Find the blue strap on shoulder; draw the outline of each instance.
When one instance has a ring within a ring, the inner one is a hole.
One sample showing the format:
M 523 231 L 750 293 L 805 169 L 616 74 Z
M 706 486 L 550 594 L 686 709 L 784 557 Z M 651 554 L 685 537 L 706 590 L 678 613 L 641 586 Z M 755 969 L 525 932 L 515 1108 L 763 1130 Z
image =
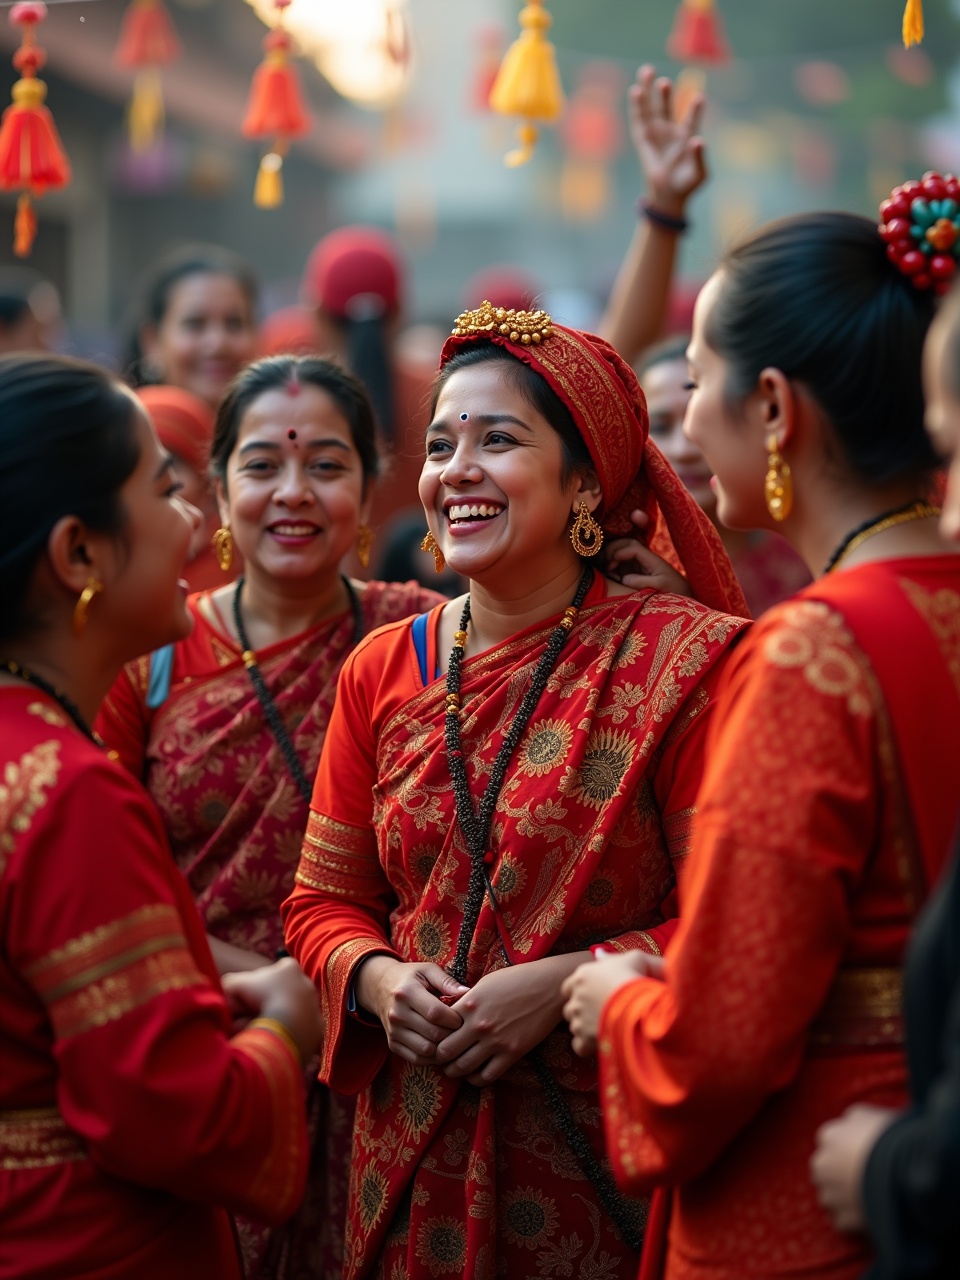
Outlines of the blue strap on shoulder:
M 412 636 L 419 667 L 419 672 L 422 685 L 426 686 L 430 681 L 427 669 L 428 627 L 429 613 L 424 613 L 417 616 L 412 623 Z
M 155 709 L 161 706 L 169 695 L 171 684 L 174 653 L 174 647 L 172 643 L 152 652 L 149 659 L 149 675 L 146 702 L 148 708 Z

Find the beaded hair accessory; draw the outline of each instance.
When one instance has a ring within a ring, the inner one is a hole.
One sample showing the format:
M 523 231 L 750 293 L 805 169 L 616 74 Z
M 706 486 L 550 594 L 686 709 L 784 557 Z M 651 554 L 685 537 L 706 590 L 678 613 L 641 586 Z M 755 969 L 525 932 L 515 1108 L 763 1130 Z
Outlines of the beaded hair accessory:
M 879 233 L 887 247 L 888 258 L 911 282 L 918 290 L 932 290 L 939 295 L 946 293 L 956 273 L 960 250 L 960 178 L 929 171 L 919 181 L 909 181 L 895 188 L 888 199 L 881 203 Z
M 511 342 L 527 345 L 538 345 L 553 334 L 553 318 L 543 310 L 527 311 L 495 307 L 486 299 L 478 308 L 460 313 L 451 334 L 456 337 L 497 333 Z

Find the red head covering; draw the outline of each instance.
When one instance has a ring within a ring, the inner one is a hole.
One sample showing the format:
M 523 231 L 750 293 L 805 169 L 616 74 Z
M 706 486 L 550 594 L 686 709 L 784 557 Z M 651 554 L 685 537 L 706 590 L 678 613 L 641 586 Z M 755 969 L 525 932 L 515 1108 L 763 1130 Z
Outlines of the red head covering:
M 367 318 L 370 304 L 380 303 L 384 313 L 400 307 L 402 291 L 402 271 L 399 248 L 393 237 L 375 228 L 351 226 L 332 232 L 317 244 L 307 261 L 301 291 L 305 301 L 338 317 Z M 351 304 L 364 314 L 351 316 Z
M 441 368 L 461 350 L 481 342 L 495 342 L 542 375 L 571 413 L 595 465 L 603 496 L 598 518 L 605 532 L 615 537 L 634 531 L 629 512 L 639 507 L 650 520 L 648 545 L 685 575 L 696 598 L 711 607 L 741 616 L 750 616 L 727 554 L 716 531 L 649 436 L 649 423 L 644 396 L 634 371 L 605 340 L 555 324 L 545 312 L 518 312 L 485 304 L 477 310 L 463 313 L 441 353 Z
M 164 447 L 202 474 L 208 468 L 216 415 L 207 403 L 192 393 L 177 386 L 162 385 L 138 388 L 136 394 L 152 419 L 159 438 Z

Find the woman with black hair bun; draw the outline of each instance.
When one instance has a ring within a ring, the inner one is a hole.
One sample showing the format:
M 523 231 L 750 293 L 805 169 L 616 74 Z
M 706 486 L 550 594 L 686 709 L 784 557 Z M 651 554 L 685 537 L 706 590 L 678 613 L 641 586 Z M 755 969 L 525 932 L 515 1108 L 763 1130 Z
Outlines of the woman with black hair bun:
M 675 1186 L 665 1272 L 673 1280 L 728 1280 L 731 1276 L 854 1279 L 871 1261 L 865 1238 L 841 1234 L 818 1202 L 808 1168 L 817 1128 L 855 1102 L 902 1105 L 906 1078 L 899 1004 L 903 952 L 916 912 L 943 867 L 957 816 L 958 793 L 941 782 L 960 773 L 960 703 L 955 640 L 960 624 L 960 555 L 941 539 L 929 497 L 937 457 L 924 431 L 921 354 L 935 299 L 897 270 L 874 223 L 848 213 L 797 216 L 769 226 L 729 252 L 698 298 L 688 359 L 694 388 L 684 427 L 713 469 L 720 520 L 736 528 L 778 529 L 805 559 L 816 581 L 756 622 L 728 665 L 710 734 L 677 933 L 665 960 L 639 954 L 597 958 L 570 977 L 566 1009 L 580 1053 L 599 1052 L 608 1148 L 621 1185 L 636 1193 Z M 649 1256 L 642 1275 L 657 1276 L 661 1259 Z M 655 1216 L 669 1212 L 661 1195 Z
M 120 369 L 132 386 L 169 384 L 194 393 L 215 409 L 227 385 L 256 354 L 256 314 L 259 290 L 254 272 L 241 258 L 215 245 L 193 245 L 180 248 L 153 264 L 141 286 L 137 309 Z
M 4 1207 L 0 1274 L 13 1277 L 77 1276 L 143 1280 L 195 1274 L 241 1280 L 228 1209 L 277 1223 L 292 1215 L 303 1192 L 309 1148 L 302 1113 L 302 1070 L 319 1040 L 320 1018 L 313 989 L 291 960 L 219 982 L 198 915 L 173 861 L 153 804 L 89 727 L 97 707 L 124 662 L 150 647 L 183 638 L 192 626 L 180 573 L 198 513 L 178 499 L 170 464 L 136 398 L 105 371 L 77 362 L 38 355 L 0 359 L 0 724 L 0 915 L 4 922 L 0 966 L 0 1203 Z M 232 1038 L 231 1010 L 253 1021 Z

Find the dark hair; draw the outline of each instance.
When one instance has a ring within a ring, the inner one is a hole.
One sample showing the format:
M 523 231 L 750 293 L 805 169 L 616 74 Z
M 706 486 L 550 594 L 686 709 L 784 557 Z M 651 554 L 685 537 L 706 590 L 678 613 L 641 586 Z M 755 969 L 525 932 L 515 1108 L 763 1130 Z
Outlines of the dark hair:
M 140 287 L 135 315 L 128 325 L 128 336 L 122 366 L 124 376 L 133 387 L 145 385 L 150 381 L 144 368 L 140 332 L 145 325 L 159 326 L 163 321 L 174 289 L 181 281 L 196 275 L 226 276 L 235 281 L 249 302 L 252 318 L 257 310 L 259 288 L 254 271 L 237 255 L 216 245 L 191 245 L 179 249 L 158 260 L 148 272 Z
M 940 309 L 938 324 L 945 327 L 943 357 L 946 366 L 943 372 L 947 387 L 954 399 L 960 401 L 960 281 L 957 282 L 944 299 Z
M 845 463 L 866 483 L 879 485 L 899 476 L 928 472 L 938 464 L 925 431 L 921 368 L 923 341 L 935 311 L 933 297 L 917 290 L 890 263 L 874 222 L 848 213 L 812 213 L 777 221 L 729 251 L 721 264 L 721 285 L 704 329 L 708 345 L 730 363 L 728 396 L 736 402 L 752 392 L 764 367 L 774 367 L 806 386 L 831 423 Z
M 431 418 L 435 413 L 440 394 L 448 379 L 458 371 L 486 363 L 497 363 L 503 365 L 503 371 L 531 407 L 544 418 L 560 437 L 562 448 L 562 462 L 561 483 L 565 485 L 574 472 L 595 470 L 589 451 L 569 409 L 551 388 L 545 378 L 528 364 L 514 356 L 503 346 L 490 342 L 480 342 L 459 351 L 440 371 L 435 382 L 431 402 Z
M 119 495 L 122 487 L 136 467 L 140 456 L 134 428 L 136 404 L 132 396 L 106 371 L 78 360 L 44 355 L 16 354 L 0 358 L 0 503 L 0 640 L 16 634 L 26 625 L 24 606 L 32 579 L 54 525 L 65 516 L 73 515 L 97 532 L 115 535 L 122 531 L 127 517 Z
M 685 362 L 686 352 L 690 342 L 690 334 L 680 334 L 666 338 L 647 348 L 643 351 L 636 367 L 638 377 L 642 380 L 643 375 L 655 366 L 664 363 Z
M 345 363 L 362 383 L 370 398 L 378 425 L 389 440 L 393 437 L 396 425 L 395 416 L 393 371 L 388 338 L 388 317 L 383 313 L 341 317 L 325 313 L 330 321 L 342 334 Z
M 295 383 L 314 386 L 331 397 L 348 423 L 352 441 L 360 457 L 364 482 L 372 481 L 379 474 L 379 458 L 376 445 L 376 426 L 369 398 L 360 380 L 338 363 L 328 357 L 282 355 L 260 359 L 242 370 L 228 387 L 218 408 L 211 454 L 211 468 L 220 481 L 225 481 L 228 460 L 236 445 L 243 418 L 252 404 L 265 393 Z

